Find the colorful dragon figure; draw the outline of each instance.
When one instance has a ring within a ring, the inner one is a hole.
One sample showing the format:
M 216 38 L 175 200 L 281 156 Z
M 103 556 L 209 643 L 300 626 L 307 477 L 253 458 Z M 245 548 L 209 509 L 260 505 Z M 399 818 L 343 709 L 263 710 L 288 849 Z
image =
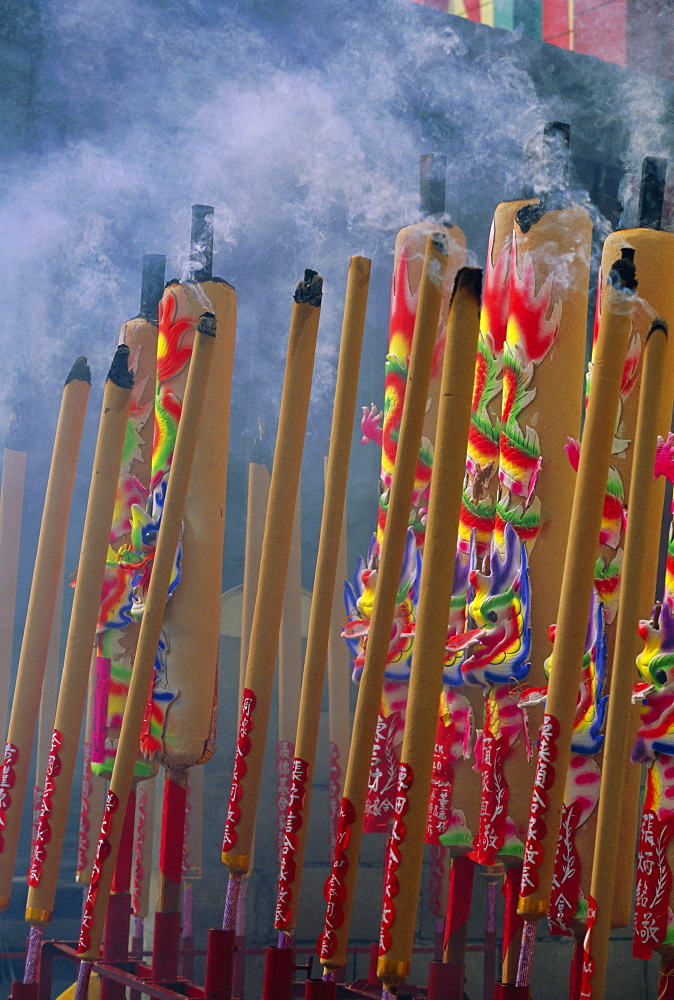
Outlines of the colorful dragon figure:
M 505 760 L 516 741 L 522 737 L 528 742 L 526 721 L 514 687 L 528 674 L 530 649 L 530 600 L 526 547 L 518 538 L 513 525 L 507 524 L 504 530 L 505 554 L 501 556 L 494 538 L 491 544 L 488 574 L 473 568 L 470 573 L 471 598 L 467 610 L 477 630 L 460 667 L 464 684 L 483 687 L 485 696 L 485 722 L 475 744 L 475 756 L 482 778 L 482 799 L 479 828 L 471 856 L 481 864 L 494 864 L 499 851 L 505 848 L 508 854 L 520 855 L 524 847 L 512 838 L 513 825 L 508 823 L 507 807 L 509 790 L 504 771 Z
M 602 748 L 604 737 L 602 732 L 608 698 L 603 694 L 606 666 L 607 641 L 605 632 L 603 606 L 593 591 L 572 739 L 572 752 L 567 777 L 548 918 L 550 933 L 572 936 L 578 927 L 582 927 L 587 915 L 587 903 L 581 887 L 581 860 L 576 841 L 580 830 L 593 814 L 598 803 L 601 778 L 601 771 L 594 757 Z M 544 701 L 547 688 L 531 689 L 524 692 L 520 704 L 526 706 Z M 553 656 L 545 661 L 545 674 L 549 677 Z M 550 640 L 554 643 L 556 628 L 553 624 L 550 629 Z
M 637 659 L 637 666 L 644 682 L 634 687 L 634 699 L 642 701 L 640 712 L 640 726 L 631 759 L 638 764 L 645 762 L 648 766 L 646 788 L 637 858 L 637 874 L 633 952 L 636 958 L 648 959 L 656 949 L 667 958 L 674 956 L 674 900 L 672 894 L 671 842 L 674 835 L 674 536 L 670 530 L 666 569 L 665 591 L 662 604 L 655 607 L 650 621 L 640 621 L 639 632 L 645 646 Z
M 195 328 L 195 318 L 178 315 L 178 301 L 169 290 L 160 303 L 156 363 L 156 388 L 147 402 L 148 375 L 137 383 L 130 412 L 97 630 L 97 655 L 98 691 L 92 742 L 92 771 L 102 774 L 110 773 L 114 762 L 115 736 L 120 727 L 129 686 L 138 625 L 141 618 L 150 577 L 182 404 L 182 399 Z M 144 756 L 149 759 L 160 748 L 167 708 L 177 697 L 165 683 L 165 644 L 160 641 L 155 664 L 155 679 L 145 718 L 141 746 Z M 141 459 L 142 432 L 152 413 L 154 402 L 154 428 L 149 489 L 143 487 L 132 471 Z M 175 557 L 169 593 L 173 592 L 180 579 L 181 552 L 180 545 Z M 152 764 L 140 759 L 136 765 L 136 776 L 142 777 L 152 773 Z
M 384 531 L 403 409 L 418 298 L 410 283 L 410 244 L 403 240 L 393 279 L 391 301 L 389 351 L 385 365 L 384 412 L 379 413 L 376 406 L 364 407 L 361 425 L 364 443 L 371 440 L 382 448 L 377 529 L 369 548 L 366 561 L 359 559 L 353 585 L 345 587 L 345 604 L 349 620 L 344 630 L 354 661 L 353 679 L 358 683 L 363 667 L 369 623 L 373 605 L 379 554 Z M 385 681 L 374 746 L 364 825 L 365 831 L 385 830 L 393 816 L 399 764 L 396 748 L 402 743 L 408 680 L 410 672 L 417 594 L 433 455 L 432 442 L 424 437 L 421 444 L 410 511 L 408 535 L 385 674 Z M 444 341 L 443 322 L 434 349 L 433 371 L 436 376 L 441 366 Z
M 475 549 L 480 560 L 488 553 L 495 524 L 496 510 L 495 488 L 499 456 L 500 421 L 498 413 L 492 411 L 500 401 L 502 369 L 502 352 L 506 337 L 508 305 L 508 296 L 502 293 L 507 286 L 510 252 L 509 246 L 505 245 L 493 261 L 495 228 L 492 222 L 484 279 L 478 348 L 466 463 L 467 474 L 462 500 L 459 530 L 459 548 L 465 557 L 469 555 L 471 536 L 475 536 Z

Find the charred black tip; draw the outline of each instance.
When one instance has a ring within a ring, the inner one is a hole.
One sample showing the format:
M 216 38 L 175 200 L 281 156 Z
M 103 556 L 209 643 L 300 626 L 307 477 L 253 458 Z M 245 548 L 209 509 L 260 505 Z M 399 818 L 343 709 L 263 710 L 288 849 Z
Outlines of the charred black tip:
M 608 275 L 608 281 L 615 287 L 627 291 L 634 291 L 637 287 L 638 283 L 636 277 L 636 268 L 632 259 L 628 256 L 623 256 L 613 264 Z M 623 248 L 629 250 L 632 248 Z
M 652 322 L 647 335 L 647 340 L 652 334 L 658 330 L 662 331 L 668 339 L 668 322 L 662 317 L 656 317 Z
M 464 267 L 458 270 L 455 280 L 452 299 L 460 289 L 465 292 L 473 295 L 479 304 L 481 298 L 482 290 L 483 272 L 481 268 L 473 267 Z
M 322 299 L 322 288 L 323 280 L 321 276 L 311 269 L 305 269 L 304 276 L 297 286 L 294 295 L 294 301 L 299 304 L 309 304 L 317 307 L 321 305 Z
M 5 438 L 5 447 L 15 451 L 26 451 L 26 434 L 23 419 L 20 411 L 17 409 L 11 413 L 7 431 Z
M 117 386 L 123 389 L 132 389 L 134 382 L 134 373 L 128 368 L 129 354 L 129 348 L 126 344 L 122 344 L 117 347 L 107 378 Z
M 524 235 L 545 215 L 547 209 L 543 199 L 534 203 L 521 207 L 516 214 L 515 220 Z
M 216 318 L 214 314 L 210 312 L 205 312 L 200 317 L 197 325 L 197 329 L 199 333 L 212 337 L 216 337 Z
M 91 385 L 91 371 L 85 356 L 78 356 L 75 361 L 70 370 L 64 384 L 67 385 L 74 380 L 86 382 Z

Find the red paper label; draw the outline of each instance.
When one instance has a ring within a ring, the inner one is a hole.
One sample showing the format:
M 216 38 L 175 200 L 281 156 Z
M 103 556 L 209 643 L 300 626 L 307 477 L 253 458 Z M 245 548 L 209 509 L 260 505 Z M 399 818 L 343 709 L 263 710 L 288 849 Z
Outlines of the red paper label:
M 588 908 L 584 949 L 581 989 L 579 996 L 579 1000 L 591 1000 L 592 994 L 592 980 L 595 970 L 595 963 L 591 953 L 591 943 L 596 917 L 597 908 L 595 899 L 590 895 L 588 901 Z
M 440 836 L 448 830 L 450 824 L 453 778 L 452 749 L 455 738 L 455 727 L 452 722 L 448 727 L 441 718 L 437 724 L 429 804 L 427 815 L 425 840 L 427 844 L 441 846 Z
M 667 848 L 674 834 L 674 815 L 662 819 L 652 810 L 643 810 L 637 861 L 633 955 L 641 959 L 649 959 L 654 951 L 665 939 L 667 931 L 669 898 L 672 882 L 672 874 L 667 858 Z
M 145 875 L 143 867 L 143 851 L 146 834 L 147 800 L 147 791 L 142 783 L 138 789 L 136 809 L 136 832 L 134 842 L 133 878 L 131 907 L 133 916 L 139 916 L 141 891 Z
M 78 944 L 78 954 L 85 952 L 90 948 L 90 934 L 93 922 L 94 909 L 99 889 L 100 878 L 103 864 L 111 852 L 111 846 L 108 839 L 112 821 L 112 817 L 119 807 L 119 799 L 110 789 L 107 794 L 105 808 L 95 857 L 92 869 L 92 873 L 84 908 L 80 936 Z
M 85 740 L 80 817 L 77 862 L 77 875 L 85 870 L 88 864 L 90 842 L 89 838 L 90 826 L 89 817 L 90 799 L 93 786 L 91 774 L 91 751 L 90 744 Z
M 240 819 L 240 809 L 239 805 L 242 795 L 241 781 L 246 772 L 246 764 L 245 759 L 251 748 L 251 743 L 249 735 L 253 728 L 253 714 L 256 704 L 256 698 L 252 690 L 244 688 L 240 722 L 232 781 L 222 849 L 223 853 L 229 853 L 234 847 L 237 840 L 236 828 Z
M 14 786 L 16 777 L 14 769 L 14 766 L 19 756 L 19 750 L 14 744 L 7 742 L 5 748 L 2 768 L 0 772 L 0 854 L 4 849 L 4 838 L 1 831 L 4 830 L 6 823 L 6 812 L 11 805 L 11 798 L 10 791 Z
M 413 770 L 407 763 L 401 762 L 399 772 L 393 825 L 390 839 L 384 880 L 383 903 L 379 945 L 379 956 L 387 953 L 391 944 L 390 930 L 395 920 L 395 900 L 400 888 L 396 872 L 400 864 L 400 846 L 405 838 L 406 829 L 403 818 L 409 809 L 408 792 L 413 782 Z
M 29 886 L 36 887 L 39 883 L 41 877 L 43 865 L 47 855 L 47 845 L 51 837 L 50 819 L 52 807 L 52 798 L 55 787 L 54 778 L 60 773 L 61 765 L 59 754 L 62 744 L 62 735 L 58 730 L 54 730 L 47 765 L 43 795 L 29 870 L 27 880 Z
M 530 819 L 525 846 L 520 895 L 525 898 L 537 889 L 539 879 L 537 870 L 543 858 L 543 848 L 540 842 L 546 833 L 546 824 L 544 819 L 549 806 L 548 792 L 554 781 L 555 775 L 554 762 L 557 756 L 556 742 L 560 731 L 559 721 L 554 717 L 546 713 L 540 728 L 538 757 L 530 809 Z
M 291 790 L 294 752 L 294 744 L 289 741 L 278 741 L 276 745 L 277 761 L 276 767 L 277 773 L 277 795 L 276 799 L 277 815 L 277 860 L 280 865 L 282 857 L 287 814 Z
M 481 777 L 482 791 L 479 828 L 470 857 L 481 865 L 493 865 L 497 863 L 497 855 L 505 842 L 509 789 L 504 772 L 504 761 L 509 749 L 509 739 L 506 734 L 496 739 L 491 731 L 485 731 L 482 737 L 481 758 Z
M 303 822 L 303 809 L 309 770 L 308 762 L 295 757 L 292 767 L 292 775 L 282 847 L 279 880 L 275 918 L 275 926 L 278 930 L 287 928 L 290 921 L 292 896 L 296 875 L 297 834 Z
M 393 713 L 385 718 L 379 714 L 377 723 L 376 734 L 373 750 L 363 824 L 363 830 L 368 833 L 386 831 L 394 814 L 399 762 L 394 749 L 394 740 L 398 724 L 398 713 Z
M 344 883 L 349 866 L 349 862 L 345 852 L 348 846 L 355 817 L 354 807 L 348 798 L 343 797 L 341 807 L 335 852 L 331 874 L 325 883 L 324 894 L 327 903 L 326 914 L 323 931 L 318 940 L 318 948 L 321 961 L 327 960 L 335 953 L 337 946 L 336 930 L 344 923 L 343 903 L 346 896 L 346 889 Z
M 339 822 L 341 789 L 342 785 L 341 781 L 340 750 L 338 745 L 331 741 L 330 746 L 329 775 L 329 789 L 328 793 L 330 808 L 330 813 L 331 851 L 334 852 L 334 846 L 336 841 Z
M 564 805 L 561 818 L 560 834 L 557 847 L 548 916 L 549 933 L 573 936 L 571 921 L 577 911 L 580 899 L 581 883 L 581 859 L 575 843 L 575 839 L 583 809 L 575 802 L 570 805 Z

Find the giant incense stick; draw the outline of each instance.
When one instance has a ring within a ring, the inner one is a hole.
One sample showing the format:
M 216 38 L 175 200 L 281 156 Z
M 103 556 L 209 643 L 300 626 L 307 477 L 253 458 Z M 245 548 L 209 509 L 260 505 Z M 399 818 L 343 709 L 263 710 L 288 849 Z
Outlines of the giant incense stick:
M 2 779 L 3 794 L 0 800 L 0 826 L 3 832 L 0 847 L 0 909 L 5 910 L 9 904 L 20 829 L 21 815 L 28 779 L 30 758 L 38 715 L 41 689 L 59 584 L 63 569 L 68 517 L 74 485 L 78 454 L 89 391 L 90 372 L 85 358 L 78 358 L 70 372 L 64 389 L 54 445 L 23 638 L 4 759 Z
M 392 282 L 388 350 L 385 365 L 384 408 L 380 414 L 375 406 L 363 409 L 363 443 L 369 439 L 381 446 L 378 523 L 365 560 L 359 559 L 353 582 L 345 587 L 345 603 L 349 620 L 344 631 L 353 659 L 353 680 L 360 682 L 374 593 L 379 550 L 386 525 L 388 499 L 403 405 L 426 241 L 430 233 L 437 232 L 447 240 L 448 260 L 432 368 L 428 403 L 410 512 L 410 524 L 414 533 L 414 547 L 411 538 L 395 614 L 372 759 L 364 823 L 365 832 L 387 831 L 393 818 L 398 756 L 402 740 L 413 640 L 408 626 L 413 620 L 418 589 L 417 558 L 423 547 L 425 525 L 424 514 L 432 468 L 432 446 L 437 420 L 438 394 L 447 310 L 456 273 L 465 262 L 465 238 L 462 231 L 448 222 L 445 215 L 445 187 L 446 157 L 433 154 L 421 158 L 421 210 L 424 220 L 404 228 L 397 234 Z
M 97 677 L 96 665 L 97 657 L 94 649 L 88 684 L 83 754 L 83 769 L 80 811 L 80 822 L 78 834 L 78 853 L 76 873 L 76 882 L 88 887 L 94 860 L 98 831 L 103 814 L 106 795 L 106 782 L 104 778 L 93 773 L 91 765 L 91 741 L 93 726 L 94 707 L 96 703 L 96 689 Z
M 603 1000 L 605 985 L 614 883 L 618 856 L 623 779 L 626 768 L 629 734 L 624 718 L 629 712 L 635 670 L 633 648 L 639 609 L 634 600 L 621 600 L 618 614 L 605 746 L 603 756 L 602 775 L 587 930 L 581 996 Z M 651 327 L 645 345 L 632 468 L 632 481 L 640 487 L 631 491 L 621 586 L 627 595 L 640 593 L 647 546 L 652 496 L 655 492 L 654 466 L 659 420 L 662 411 L 664 383 L 668 365 L 667 325 L 663 320 L 656 320 Z
M 108 896 L 122 832 L 122 824 L 132 783 L 139 742 L 174 563 L 210 366 L 215 344 L 215 327 L 213 314 L 205 313 L 200 320 L 190 367 L 169 481 L 165 497 L 153 565 L 131 679 L 94 867 L 83 918 L 78 950 L 83 959 L 78 980 L 78 996 L 85 996 L 92 961 L 98 957 Z
M 617 412 L 623 366 L 631 328 L 635 281 L 633 265 L 626 259 L 616 264 L 603 291 L 602 314 L 583 438 L 562 585 L 552 668 L 544 718 L 540 731 L 538 758 L 525 851 L 518 913 L 526 920 L 517 986 L 528 984 L 535 923 L 547 911 L 576 704 L 579 676 L 585 648 L 586 630 L 597 554 L 587 539 L 598 538 L 613 437 L 613 421 L 606 416 Z
M 353 257 L 350 262 L 331 431 L 327 478 L 301 693 L 290 797 L 276 906 L 275 927 L 287 933 L 295 928 L 305 848 L 320 717 L 318 709 L 322 695 L 330 634 L 331 616 L 341 532 L 335 529 L 343 520 L 347 477 L 370 273 L 370 260 L 363 257 Z
M 131 892 L 131 910 L 134 921 L 132 948 L 135 957 L 141 961 L 144 941 L 144 919 L 148 916 L 150 895 L 156 791 L 156 778 L 139 784 L 137 795 L 137 812 Z
M 454 571 L 453 562 L 445 556 L 456 548 L 464 474 L 463 463 L 468 435 L 479 321 L 481 271 L 465 269 L 458 274 L 448 320 L 432 478 L 415 637 L 415 659 L 425 668 L 412 671 L 411 675 L 392 838 L 385 877 L 384 900 L 377 971 L 387 991 L 392 992 L 407 978 L 411 959 L 422 861 L 428 797 L 434 754 L 435 735 L 434 726 L 441 689 Z
M 21 527 L 26 458 L 26 440 L 19 411 L 11 414 L 5 441 L 2 470 L 2 483 L 0 490 L 0 735 L 4 736 L 6 729 L 8 699 L 12 660 L 13 636 Z
M 209 760 L 215 749 L 218 650 L 229 436 L 229 417 L 236 328 L 236 294 L 228 282 L 211 276 L 211 249 L 213 238 L 213 210 L 207 206 L 193 206 L 191 241 L 192 260 L 199 263 L 198 283 L 169 283 L 160 306 L 160 335 L 164 347 L 159 366 L 160 387 L 156 407 L 157 430 L 153 460 L 153 491 L 156 498 L 167 473 L 173 436 L 182 392 L 181 363 L 205 301 L 215 315 L 218 332 L 203 406 L 209 417 L 200 430 L 193 461 L 184 513 L 179 571 L 163 623 L 153 691 L 155 702 L 164 697 L 164 711 L 144 727 L 142 743 L 143 754 L 160 759 L 166 768 L 161 836 L 157 910 L 155 916 L 153 956 L 153 978 L 174 981 L 178 973 L 181 886 L 188 769 Z M 173 430 L 163 418 L 171 412 Z
M 258 419 L 258 434 L 255 439 L 250 453 L 248 471 L 248 486 L 242 600 L 241 639 L 239 674 L 239 689 L 238 704 L 240 710 L 245 684 L 245 675 L 256 596 L 258 585 L 265 521 L 269 495 L 271 459 L 263 423 Z
M 223 843 L 222 860 L 228 867 L 230 878 L 224 930 L 234 929 L 239 880 L 249 870 L 258 797 L 271 697 L 286 574 L 290 554 L 292 521 L 298 487 L 322 294 L 322 280 L 314 271 L 308 270 L 296 290 L 291 320 L 286 367 L 260 569 L 258 589 L 251 635 L 234 770 Z
M 372 615 L 355 717 L 332 872 L 326 887 L 327 913 L 320 944 L 320 959 L 329 974 L 345 964 L 348 933 L 372 747 L 374 743 L 381 692 L 388 655 L 391 629 L 408 535 L 411 504 L 433 360 L 433 352 L 441 306 L 443 282 L 447 264 L 447 245 L 444 237 L 437 233 L 429 236 L 426 248 L 404 404 L 379 563 Z
M 29 887 L 25 917 L 37 931 L 51 921 L 83 714 L 86 700 L 88 679 L 110 532 L 133 378 L 128 368 L 129 348 L 123 345 L 117 349 L 105 386 L 72 610 L 39 822 L 28 877 Z M 27 971 L 33 959 L 29 948 Z M 31 932 L 31 945 L 37 939 Z

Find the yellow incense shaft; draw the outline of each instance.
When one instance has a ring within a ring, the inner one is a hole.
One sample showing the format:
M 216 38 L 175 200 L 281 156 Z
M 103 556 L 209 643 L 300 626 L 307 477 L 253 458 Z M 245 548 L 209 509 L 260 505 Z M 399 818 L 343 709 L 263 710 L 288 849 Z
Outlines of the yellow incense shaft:
M 270 478 L 269 469 L 265 461 L 266 454 L 262 451 L 263 445 L 262 430 L 254 446 L 249 465 L 243 584 L 242 595 L 241 640 L 239 674 L 239 691 L 238 704 L 240 710 L 245 683 L 245 675 L 256 595 L 257 591 L 265 521 L 268 501 Z
M 341 533 L 337 528 L 343 521 L 348 469 L 370 274 L 370 260 L 356 255 L 350 262 L 331 429 L 327 476 L 300 701 L 292 785 L 281 868 L 275 922 L 276 928 L 288 931 L 295 927 L 311 798 L 311 792 L 320 718 L 320 708 L 330 634 L 332 607 Z
M 33 831 L 33 839 L 36 831 L 43 790 L 42 781 L 46 772 L 49 755 L 58 695 L 61 634 L 61 624 L 63 605 L 63 589 L 64 583 L 62 574 L 58 586 L 43 680 L 39 713 L 36 744 Z
M 603 292 L 602 311 L 577 477 L 557 619 L 557 627 L 545 713 L 539 736 L 538 758 L 525 851 L 518 913 L 527 921 L 537 920 L 546 914 L 549 901 L 570 748 L 596 562 L 596 544 L 599 534 L 624 362 L 631 329 L 635 281 L 628 261 L 621 261 L 620 276 L 614 268 Z
M 406 541 L 416 469 L 421 441 L 447 262 L 446 239 L 438 233 L 428 236 L 415 323 L 411 355 L 384 535 L 382 541 L 373 608 L 363 671 L 359 689 L 332 871 L 327 886 L 327 910 L 320 948 L 320 960 L 327 969 L 338 969 L 346 964 L 347 942 L 370 766 L 396 600 Z
M 292 525 L 299 482 L 322 294 L 322 280 L 315 272 L 307 270 L 295 293 L 290 328 L 286 366 L 260 568 L 258 589 L 251 634 L 234 774 L 223 843 L 222 860 L 233 877 L 245 876 L 249 868 L 273 683 L 273 679 L 287 570 L 290 554 Z M 255 720 L 249 735 L 246 730 L 251 717 Z
M 341 635 L 344 618 L 344 583 L 348 575 L 347 544 L 347 513 L 345 507 L 342 517 L 339 546 L 331 612 L 330 632 L 327 657 L 329 718 L 330 764 L 330 793 L 331 815 L 334 801 L 337 807 L 341 798 L 342 772 L 348 758 L 351 731 L 350 712 L 350 696 L 349 655 L 347 646 Z M 327 491 L 327 460 L 325 471 Z
M 0 493 L 0 723 L 1 737 L 5 734 L 11 668 L 17 581 L 26 459 L 26 448 L 18 415 L 12 413 L 4 449 Z
M 447 557 L 456 547 L 464 474 L 464 462 L 469 426 L 479 323 L 481 270 L 465 268 L 458 273 L 448 319 L 438 420 L 414 646 L 415 664 L 423 666 L 411 672 L 394 821 L 384 888 L 384 902 L 377 973 L 390 993 L 407 978 L 411 962 L 424 848 L 424 839 L 435 742 L 435 724 L 440 696 L 455 562 Z
M 662 403 L 667 401 L 671 411 L 672 399 L 663 400 L 668 358 L 667 323 L 657 319 L 652 325 L 645 345 L 632 469 L 632 482 L 640 487 L 632 490 L 628 513 L 622 580 L 623 598 L 619 606 L 608 713 L 589 908 L 588 931 L 585 941 L 584 973 L 590 991 L 587 995 L 600 1000 L 604 995 L 609 949 L 613 895 L 619 844 L 624 775 L 628 762 L 630 729 L 624 723 L 630 710 L 632 686 L 636 678 L 633 637 L 642 614 L 638 603 L 628 595 L 639 595 L 647 555 L 649 520 L 652 496 L 656 489 L 653 471 Z
M 282 615 L 279 633 L 278 658 L 279 669 L 278 688 L 278 742 L 289 744 L 294 748 L 297 727 L 302 676 L 301 580 L 301 506 L 300 491 L 298 490 L 293 519 L 290 556 L 286 580 Z M 295 750 L 290 750 L 291 757 Z
M 25 624 L 3 765 L 3 780 L 13 771 L 13 784 L 8 795 L 4 796 L 0 810 L 2 818 L 2 845 L 0 849 L 0 910 L 5 910 L 9 905 L 21 823 L 21 814 L 28 782 L 30 759 L 39 710 L 41 691 L 60 579 L 62 575 L 68 520 L 84 419 L 89 395 L 89 370 L 83 357 L 75 363 L 64 388 L 54 444 Z
M 134 375 L 128 369 L 129 348 L 122 344 L 117 350 L 105 386 L 70 622 L 55 718 L 51 749 L 46 772 L 40 818 L 28 877 L 27 920 L 37 925 L 50 923 L 52 914 L 83 715 L 86 701 L 89 674 L 118 480 Z
M 134 917 L 143 918 L 147 917 L 150 911 L 150 891 L 151 883 L 156 792 L 158 780 L 156 776 L 139 784 L 137 791 L 137 825 L 134 844 L 134 855 L 131 890 L 132 898 L 132 913 Z
M 85 906 L 78 950 L 82 959 L 93 960 L 98 957 L 108 901 L 134 769 L 166 604 L 174 559 L 189 485 L 192 462 L 197 443 L 200 420 L 215 343 L 215 324 L 213 314 L 206 313 L 201 317 L 195 337 L 186 388 L 152 570 L 123 721 L 110 784 L 93 873 Z

